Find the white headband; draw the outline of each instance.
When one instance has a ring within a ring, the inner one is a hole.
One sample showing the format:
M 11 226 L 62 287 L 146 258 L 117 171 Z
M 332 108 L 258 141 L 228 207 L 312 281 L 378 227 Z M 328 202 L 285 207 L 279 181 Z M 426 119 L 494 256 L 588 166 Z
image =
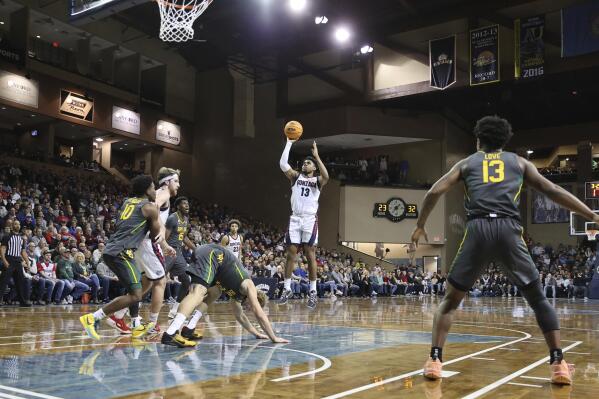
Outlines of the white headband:
M 176 177 L 178 177 L 178 174 L 174 174 L 167 176 L 158 181 L 160 186 L 164 183 L 169 181 L 175 178 Z

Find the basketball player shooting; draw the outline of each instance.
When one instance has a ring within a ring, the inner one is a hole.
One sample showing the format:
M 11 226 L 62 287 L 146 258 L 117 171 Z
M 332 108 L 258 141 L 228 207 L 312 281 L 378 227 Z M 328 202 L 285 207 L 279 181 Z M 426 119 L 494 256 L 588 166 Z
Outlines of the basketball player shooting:
M 280 160 L 280 168 L 291 182 L 291 205 L 292 211 L 286 236 L 287 252 L 287 258 L 285 272 L 284 289 L 280 299 L 280 304 L 285 304 L 291 295 L 291 275 L 296 261 L 299 245 L 303 246 L 304 253 L 307 257 L 309 266 L 310 291 L 307 306 L 311 308 L 315 308 L 317 300 L 316 282 L 317 278 L 317 268 L 315 250 L 318 240 L 318 202 L 322 188 L 326 185 L 329 179 L 328 171 L 319 156 L 316 141 L 312 147 L 312 155 L 304 159 L 301 173 L 294 170 L 288 163 L 289 153 L 295 140 L 288 140 Z M 314 175 L 318 169 L 320 176 Z
M 465 233 L 447 278 L 447 291 L 435 314 L 432 335 L 432 346 L 429 358 L 424 367 L 424 376 L 429 379 L 440 379 L 442 375 L 442 349 L 451 326 L 454 312 L 487 265 L 492 261 L 498 261 L 513 284 L 518 287 L 534 312 L 539 326 L 543 333 L 550 352 L 551 383 L 568 386 L 573 382 L 569 365 L 564 361 L 560 341 L 560 326 L 555 310 L 549 303 L 542 290 L 539 274 L 522 237 L 523 231 L 520 220 L 519 202 L 523 184 L 526 183 L 555 202 L 598 224 L 599 216 L 573 195 L 541 176 L 534 165 L 527 160 L 503 149 L 512 136 L 511 125 L 504 119 L 494 116 L 487 116 L 478 121 L 474 130 L 477 141 L 478 152 L 458 162 L 447 174 L 437 181 L 424 197 L 421 213 L 412 235 L 412 242 L 417 246 L 421 236 L 428 241 L 425 224 L 439 197 L 462 180 L 466 188 L 465 205 L 468 220 Z

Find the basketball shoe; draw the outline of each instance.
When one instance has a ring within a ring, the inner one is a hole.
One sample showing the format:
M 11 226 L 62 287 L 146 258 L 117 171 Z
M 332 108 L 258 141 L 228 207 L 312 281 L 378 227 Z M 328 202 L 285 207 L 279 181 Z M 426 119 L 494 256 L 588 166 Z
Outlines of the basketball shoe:
M 84 328 L 89 337 L 98 341 L 101 338 L 97 332 L 99 325 L 99 321 L 96 321 L 92 313 L 88 313 L 80 317 L 80 322 Z
M 199 331 L 196 329 L 192 329 L 185 327 L 183 327 L 181 331 L 181 336 L 189 340 L 190 340 L 194 341 L 203 339 L 203 332 Z
M 285 289 L 284 289 L 281 295 L 279 302 L 281 304 L 286 304 L 291 296 L 292 296 L 292 294 L 291 290 Z
M 555 362 L 551 365 L 551 383 L 559 385 L 572 385 L 572 375 L 574 371 L 573 365 L 569 364 L 564 360 L 562 360 L 559 363 Z
M 308 308 L 313 309 L 316 307 L 317 299 L 317 292 L 314 290 L 312 290 L 309 295 L 307 305 Z
M 116 317 L 113 314 L 106 319 L 106 323 L 111 327 L 116 330 L 120 333 L 126 335 L 127 335 L 131 334 L 131 330 L 124 320 L 125 319 L 120 319 Z
M 162 336 L 161 341 L 162 344 L 182 348 L 195 347 L 197 343 L 184 337 L 180 334 L 169 335 L 165 332 Z
M 429 357 L 423 368 L 423 374 L 425 378 L 432 380 L 437 380 L 442 378 L 442 362 L 438 359 L 433 359 Z
M 147 323 L 143 323 L 133 329 L 132 330 L 131 334 L 133 339 L 139 339 L 143 337 L 149 333 L 154 327 L 154 323 L 153 322 L 149 322 Z

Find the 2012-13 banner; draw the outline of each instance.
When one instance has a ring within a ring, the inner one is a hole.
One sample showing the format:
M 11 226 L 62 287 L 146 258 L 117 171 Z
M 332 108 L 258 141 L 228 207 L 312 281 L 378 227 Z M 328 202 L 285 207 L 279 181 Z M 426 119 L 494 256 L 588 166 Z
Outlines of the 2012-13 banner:
M 497 82 L 500 80 L 499 43 L 499 29 L 498 24 L 470 31 L 470 86 Z

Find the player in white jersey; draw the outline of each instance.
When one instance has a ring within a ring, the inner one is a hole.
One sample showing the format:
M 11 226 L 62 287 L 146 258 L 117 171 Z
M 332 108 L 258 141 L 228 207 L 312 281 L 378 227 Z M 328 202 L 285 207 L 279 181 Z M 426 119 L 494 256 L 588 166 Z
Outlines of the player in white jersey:
M 319 156 L 316 142 L 313 143 L 312 150 L 313 157 L 309 156 L 304 159 L 301 173 L 292 169 L 288 162 L 289 152 L 294 141 L 288 139 L 280 161 L 280 168 L 292 184 L 291 206 L 292 212 L 286 237 L 287 253 L 284 287 L 280 302 L 284 304 L 291 295 L 291 276 L 297 257 L 298 247 L 302 244 L 304 253 L 308 259 L 310 287 L 310 292 L 307 306 L 313 309 L 316 305 L 317 299 L 316 285 L 317 271 L 315 248 L 318 242 L 318 203 L 321 190 L 327 183 L 329 179 L 328 171 Z M 315 174 L 318 169 L 320 176 Z
M 229 234 L 223 235 L 221 241 L 221 245 L 228 249 L 235 254 L 236 257 L 242 260 L 242 253 L 243 237 L 239 233 L 239 229 L 241 225 L 240 221 L 236 219 L 231 219 L 229 222 Z
M 142 276 L 142 291 L 144 295 L 152 288 L 152 299 L 150 307 L 150 322 L 154 324 L 151 333 L 160 333 L 160 328 L 157 322 L 159 313 L 163 304 L 164 292 L 166 286 L 164 254 L 158 245 L 150 239 L 149 234 L 142 242 L 135 253 L 135 263 L 141 272 Z M 163 167 L 159 169 L 157 177 L 159 187 L 156 191 L 156 197 L 155 204 L 160 210 L 161 237 L 165 237 L 165 223 L 169 215 L 170 205 L 170 198 L 176 196 L 180 185 L 179 179 L 180 171 L 172 168 Z M 125 328 L 122 319 L 125 313 L 117 312 L 114 317 L 108 320 L 108 324 L 121 332 Z M 132 319 L 132 327 L 134 328 L 141 323 L 141 317 Z

